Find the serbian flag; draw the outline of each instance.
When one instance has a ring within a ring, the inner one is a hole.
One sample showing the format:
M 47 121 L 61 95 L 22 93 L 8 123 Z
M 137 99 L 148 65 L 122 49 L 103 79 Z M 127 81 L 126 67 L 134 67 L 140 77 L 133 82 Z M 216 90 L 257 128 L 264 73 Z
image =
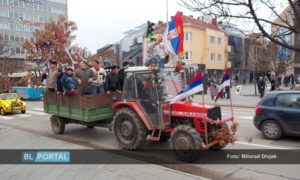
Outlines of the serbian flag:
M 223 96 L 223 89 L 226 87 L 230 87 L 230 79 L 229 75 L 230 69 L 228 68 L 226 68 L 221 84 L 219 87 L 219 88 L 215 101 L 219 98 Z
M 202 72 L 200 71 L 189 83 L 186 87 L 181 90 L 171 101 L 171 103 L 174 103 L 179 101 L 185 98 L 195 94 L 199 92 L 203 91 L 203 83 Z
M 182 14 L 181 12 L 177 12 L 175 16 L 174 16 L 169 24 L 168 30 L 167 28 L 165 34 L 165 35 L 163 40 L 167 50 L 172 53 L 178 55 L 183 55 L 184 51 L 183 47 L 184 35 L 183 27 Z

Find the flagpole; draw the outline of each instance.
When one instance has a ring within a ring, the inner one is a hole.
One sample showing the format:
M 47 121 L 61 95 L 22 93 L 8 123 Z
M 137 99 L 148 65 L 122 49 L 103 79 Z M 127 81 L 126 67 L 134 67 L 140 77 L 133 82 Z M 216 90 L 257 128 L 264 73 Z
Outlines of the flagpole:
M 202 106 L 203 104 L 202 111 L 202 119 L 203 121 L 205 117 L 206 118 L 204 115 L 204 107 L 205 109 L 204 105 L 205 107 L 204 98 L 204 92 L 203 89 L 201 95 L 202 93 Z M 207 122 L 205 118 L 205 136 L 206 144 L 208 144 L 208 135 L 207 126 Z
M 168 27 L 168 20 L 169 22 L 168 18 L 169 14 L 168 16 L 169 12 L 168 14 L 168 0 L 166 0 L 166 17 L 167 29 Z

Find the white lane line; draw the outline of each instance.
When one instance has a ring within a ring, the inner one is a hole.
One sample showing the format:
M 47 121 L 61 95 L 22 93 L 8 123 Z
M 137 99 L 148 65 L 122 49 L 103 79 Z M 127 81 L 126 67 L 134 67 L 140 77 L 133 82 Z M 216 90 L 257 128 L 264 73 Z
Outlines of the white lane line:
M 33 110 L 40 111 L 42 111 L 43 113 L 44 109 L 42 108 L 33 108 Z
M 247 112 L 237 111 L 233 111 L 234 114 L 253 114 L 254 116 L 255 112 Z M 231 111 L 223 111 L 221 112 L 227 113 L 231 113 Z
M 233 111 L 238 111 L 251 112 L 255 112 L 255 108 L 251 109 L 234 109 L 233 107 Z M 227 111 L 232 111 L 230 109 Z M 224 109 L 225 111 L 228 109 Z
M 33 115 L 25 114 L 16 114 L 15 116 L 21 117 L 24 118 L 31 117 Z
M 245 116 L 238 116 L 235 118 L 240 119 L 253 119 L 253 117 Z
M 8 120 L 15 119 L 13 117 L 1 116 L 0 115 L 0 119 L 4 120 Z
M 34 111 L 28 110 L 25 112 L 27 113 L 35 115 L 49 115 L 47 113 Z
M 251 146 L 263 148 L 272 149 L 298 149 L 295 147 L 291 147 L 275 146 L 265 145 L 259 144 L 249 143 L 238 141 L 234 143 L 236 143 L 237 144 Z

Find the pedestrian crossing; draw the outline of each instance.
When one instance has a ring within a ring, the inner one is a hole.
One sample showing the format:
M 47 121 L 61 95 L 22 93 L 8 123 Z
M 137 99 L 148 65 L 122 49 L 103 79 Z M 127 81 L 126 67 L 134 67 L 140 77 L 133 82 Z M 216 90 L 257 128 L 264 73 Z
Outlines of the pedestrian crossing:
M 0 116 L 0 123 L 1 121 L 2 120 L 10 120 L 17 119 L 28 118 L 36 116 L 45 116 L 50 114 L 45 113 L 43 108 L 34 108 L 32 109 L 28 109 L 25 114 L 17 113 L 9 114 L 5 116 Z
M 248 122 L 253 123 L 253 121 L 252 121 L 254 117 L 255 113 L 254 107 L 253 109 L 247 108 L 233 108 L 233 115 L 236 120 L 242 122 Z M 225 108 L 221 110 L 222 112 L 222 118 L 226 118 L 232 116 L 231 114 L 232 114 L 230 109 L 226 108 Z

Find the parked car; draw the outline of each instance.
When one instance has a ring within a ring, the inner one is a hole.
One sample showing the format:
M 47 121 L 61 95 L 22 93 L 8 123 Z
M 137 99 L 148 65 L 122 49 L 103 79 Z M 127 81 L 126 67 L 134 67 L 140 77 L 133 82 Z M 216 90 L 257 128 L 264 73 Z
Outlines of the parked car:
M 0 93 L 0 115 L 6 115 L 8 113 L 13 113 L 17 112 L 26 113 L 26 103 L 21 100 L 16 93 Z
M 256 113 L 254 119 L 254 125 L 261 131 L 263 135 L 266 139 L 275 140 L 280 138 L 284 135 L 296 136 L 300 137 L 300 91 L 275 91 L 266 94 L 256 106 Z

